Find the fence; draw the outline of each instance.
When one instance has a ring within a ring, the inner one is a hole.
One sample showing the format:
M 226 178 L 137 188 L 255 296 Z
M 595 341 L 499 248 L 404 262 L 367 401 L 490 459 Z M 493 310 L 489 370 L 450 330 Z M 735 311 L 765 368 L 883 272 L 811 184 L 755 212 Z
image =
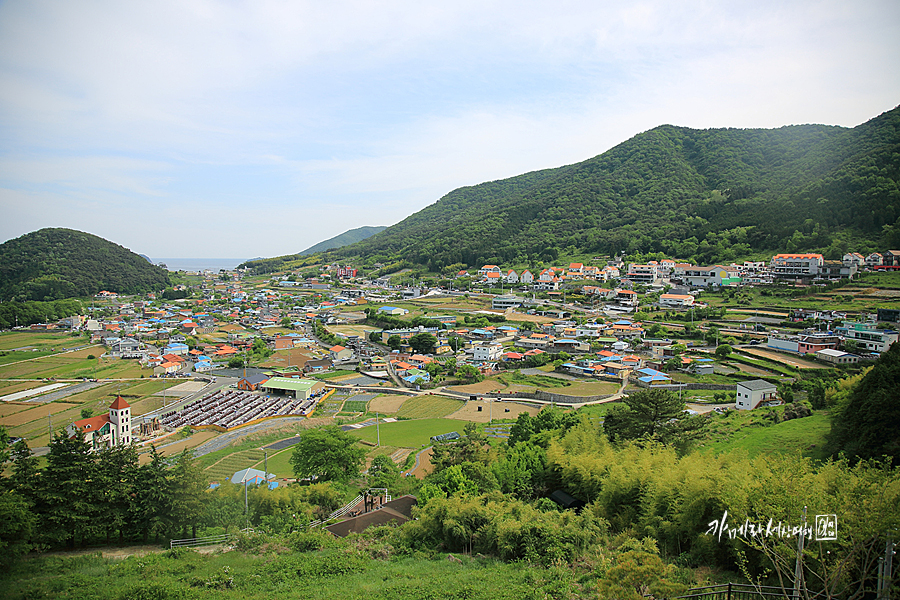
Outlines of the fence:
M 785 600 L 791 600 L 795 597 L 792 590 L 771 586 L 757 586 L 746 584 L 730 583 L 690 589 L 688 594 L 670 599 L 674 600 L 754 600 L 779 598 Z
M 232 534 L 224 534 L 220 535 L 200 538 L 194 538 L 175 540 L 170 540 L 170 548 L 181 547 L 195 547 L 222 544 L 229 542 L 232 538 Z

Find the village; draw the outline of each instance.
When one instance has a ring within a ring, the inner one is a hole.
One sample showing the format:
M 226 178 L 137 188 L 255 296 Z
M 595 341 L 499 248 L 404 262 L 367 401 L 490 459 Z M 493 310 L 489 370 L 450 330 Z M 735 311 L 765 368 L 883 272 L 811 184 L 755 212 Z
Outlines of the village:
M 871 313 L 797 308 L 782 314 L 748 309 L 726 319 L 726 309 L 709 305 L 723 291 L 776 286 L 800 289 L 851 281 L 864 272 L 890 271 L 900 265 L 900 251 L 867 256 L 848 252 L 841 261 L 825 261 L 821 254 L 776 254 L 770 261 L 702 267 L 670 260 L 624 263 L 620 257 L 603 260 L 603 267 L 579 263 L 541 269 L 536 275 L 488 264 L 474 272 L 458 271 L 446 287 L 404 284 L 403 276 L 368 278 L 351 266 L 321 265 L 311 277 L 309 268 L 256 277 L 244 271 L 189 273 L 172 291 L 185 298 L 127 297 L 101 291 L 89 313 L 30 327 L 30 331 L 76 332 L 101 348 L 99 360 L 137 363 L 141 378 L 186 380 L 181 389 L 152 410 L 143 410 L 124 428 L 113 412 L 68 423 L 70 435 L 80 428 L 98 449 L 132 438 L 145 444 L 185 428 L 226 432 L 271 419 L 321 415 L 328 398 L 349 385 L 365 391 L 438 394 L 467 401 L 502 400 L 576 407 L 617 401 L 631 389 L 656 388 L 686 392 L 698 402 L 690 410 L 751 409 L 783 403 L 779 391 L 792 381 L 791 368 L 845 366 L 873 360 L 899 338 L 892 326 L 900 310 L 882 307 Z M 588 387 L 578 394 L 565 394 L 565 389 L 498 385 L 505 373 L 528 373 L 532 376 L 545 375 L 584 382 Z M 323 414 L 350 416 L 338 406 Z M 27 401 L 41 401 L 39 392 Z

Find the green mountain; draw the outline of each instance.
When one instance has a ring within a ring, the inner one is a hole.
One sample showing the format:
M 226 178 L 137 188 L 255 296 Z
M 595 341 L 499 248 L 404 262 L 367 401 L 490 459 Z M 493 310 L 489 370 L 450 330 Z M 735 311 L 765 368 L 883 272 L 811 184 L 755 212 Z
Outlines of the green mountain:
M 375 236 L 333 252 L 335 259 L 354 257 L 369 262 L 389 263 L 404 260 L 437 270 L 459 263 L 466 265 L 525 263 L 555 259 L 562 250 L 603 254 L 657 252 L 702 263 L 730 260 L 762 251 L 822 250 L 831 258 L 849 249 L 863 251 L 900 246 L 900 106 L 854 128 L 818 125 L 788 126 L 776 129 L 694 129 L 665 125 L 640 134 L 601 155 L 576 164 L 454 190 L 440 200 Z
M 256 273 L 268 273 L 289 268 L 293 268 L 301 264 L 304 257 L 329 250 L 338 249 L 366 239 L 386 229 L 382 226 L 375 227 L 367 226 L 351 230 L 317 244 L 297 254 L 287 255 L 277 257 L 252 259 L 240 264 L 237 268 L 250 268 Z
M 366 239 L 386 229 L 385 225 L 375 227 L 369 226 L 365 226 L 347 231 L 339 235 L 314 245 L 307 249 L 300 252 L 299 255 L 304 256 L 333 249 L 337 249 Z
M 143 257 L 123 247 L 91 234 L 63 228 L 45 228 L 0 244 L 0 301 L 23 301 L 30 300 L 45 301 L 93 295 L 102 290 L 120 293 L 139 293 L 162 289 L 171 285 L 167 270 L 150 263 Z

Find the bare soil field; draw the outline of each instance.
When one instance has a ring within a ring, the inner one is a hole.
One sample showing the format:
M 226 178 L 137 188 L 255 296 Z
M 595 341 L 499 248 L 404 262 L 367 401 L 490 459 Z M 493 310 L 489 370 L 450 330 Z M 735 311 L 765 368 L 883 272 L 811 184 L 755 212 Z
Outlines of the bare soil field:
M 375 398 L 369 402 L 369 412 L 390 413 L 396 413 L 401 407 L 404 402 L 410 398 L 410 396 L 400 395 L 383 395 Z
M 769 371 L 753 366 L 735 362 L 736 363 L 728 363 L 729 366 L 742 372 L 757 375 L 773 375 L 773 371 Z
M 301 368 L 305 365 L 307 361 L 312 359 L 312 352 L 303 348 L 294 348 L 287 350 L 279 350 L 266 361 L 260 364 L 261 367 L 267 367 L 282 368 L 286 366 L 296 366 Z
M 417 478 L 422 479 L 434 469 L 431 463 L 431 457 L 433 453 L 432 448 L 428 448 L 419 455 L 419 465 L 412 470 L 411 474 Z
M 742 348 L 742 351 L 748 354 L 759 357 L 804 369 L 818 369 L 823 368 L 823 365 L 777 352 L 762 350 L 755 348 Z
M 72 408 L 80 406 L 76 404 L 56 403 L 50 403 L 45 405 L 41 405 L 31 409 L 4 416 L 0 420 L 0 424 L 12 427 L 26 424 L 39 419 L 46 419 L 48 414 L 56 414 Z
M 461 408 L 446 418 L 483 423 L 488 423 L 492 419 L 505 419 L 516 418 L 520 413 L 525 412 L 532 416 L 540 412 L 541 408 L 526 405 L 515 402 L 497 401 L 497 402 L 480 401 L 469 401 Z
M 362 336 L 368 338 L 368 334 L 373 331 L 378 331 L 379 329 L 371 326 L 361 325 L 329 325 L 328 328 L 332 333 L 340 333 L 346 335 L 353 335 Z
M 218 433 L 211 431 L 200 431 L 180 441 L 158 449 L 159 453 L 165 456 L 171 456 L 179 453 L 186 448 L 193 448 L 215 437 Z M 140 464 L 146 464 L 150 462 L 151 454 L 147 452 L 140 455 Z M 170 442 L 172 439 L 161 440 L 163 444 Z

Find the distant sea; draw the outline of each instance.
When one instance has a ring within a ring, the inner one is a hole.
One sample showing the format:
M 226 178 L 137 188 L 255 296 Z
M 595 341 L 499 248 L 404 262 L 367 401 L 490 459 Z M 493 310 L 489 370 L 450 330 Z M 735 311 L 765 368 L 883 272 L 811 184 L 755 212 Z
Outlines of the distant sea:
M 220 269 L 233 270 L 240 264 L 249 259 L 233 258 L 152 258 L 153 264 L 164 263 L 169 271 L 195 271 L 210 270 L 217 273 Z

